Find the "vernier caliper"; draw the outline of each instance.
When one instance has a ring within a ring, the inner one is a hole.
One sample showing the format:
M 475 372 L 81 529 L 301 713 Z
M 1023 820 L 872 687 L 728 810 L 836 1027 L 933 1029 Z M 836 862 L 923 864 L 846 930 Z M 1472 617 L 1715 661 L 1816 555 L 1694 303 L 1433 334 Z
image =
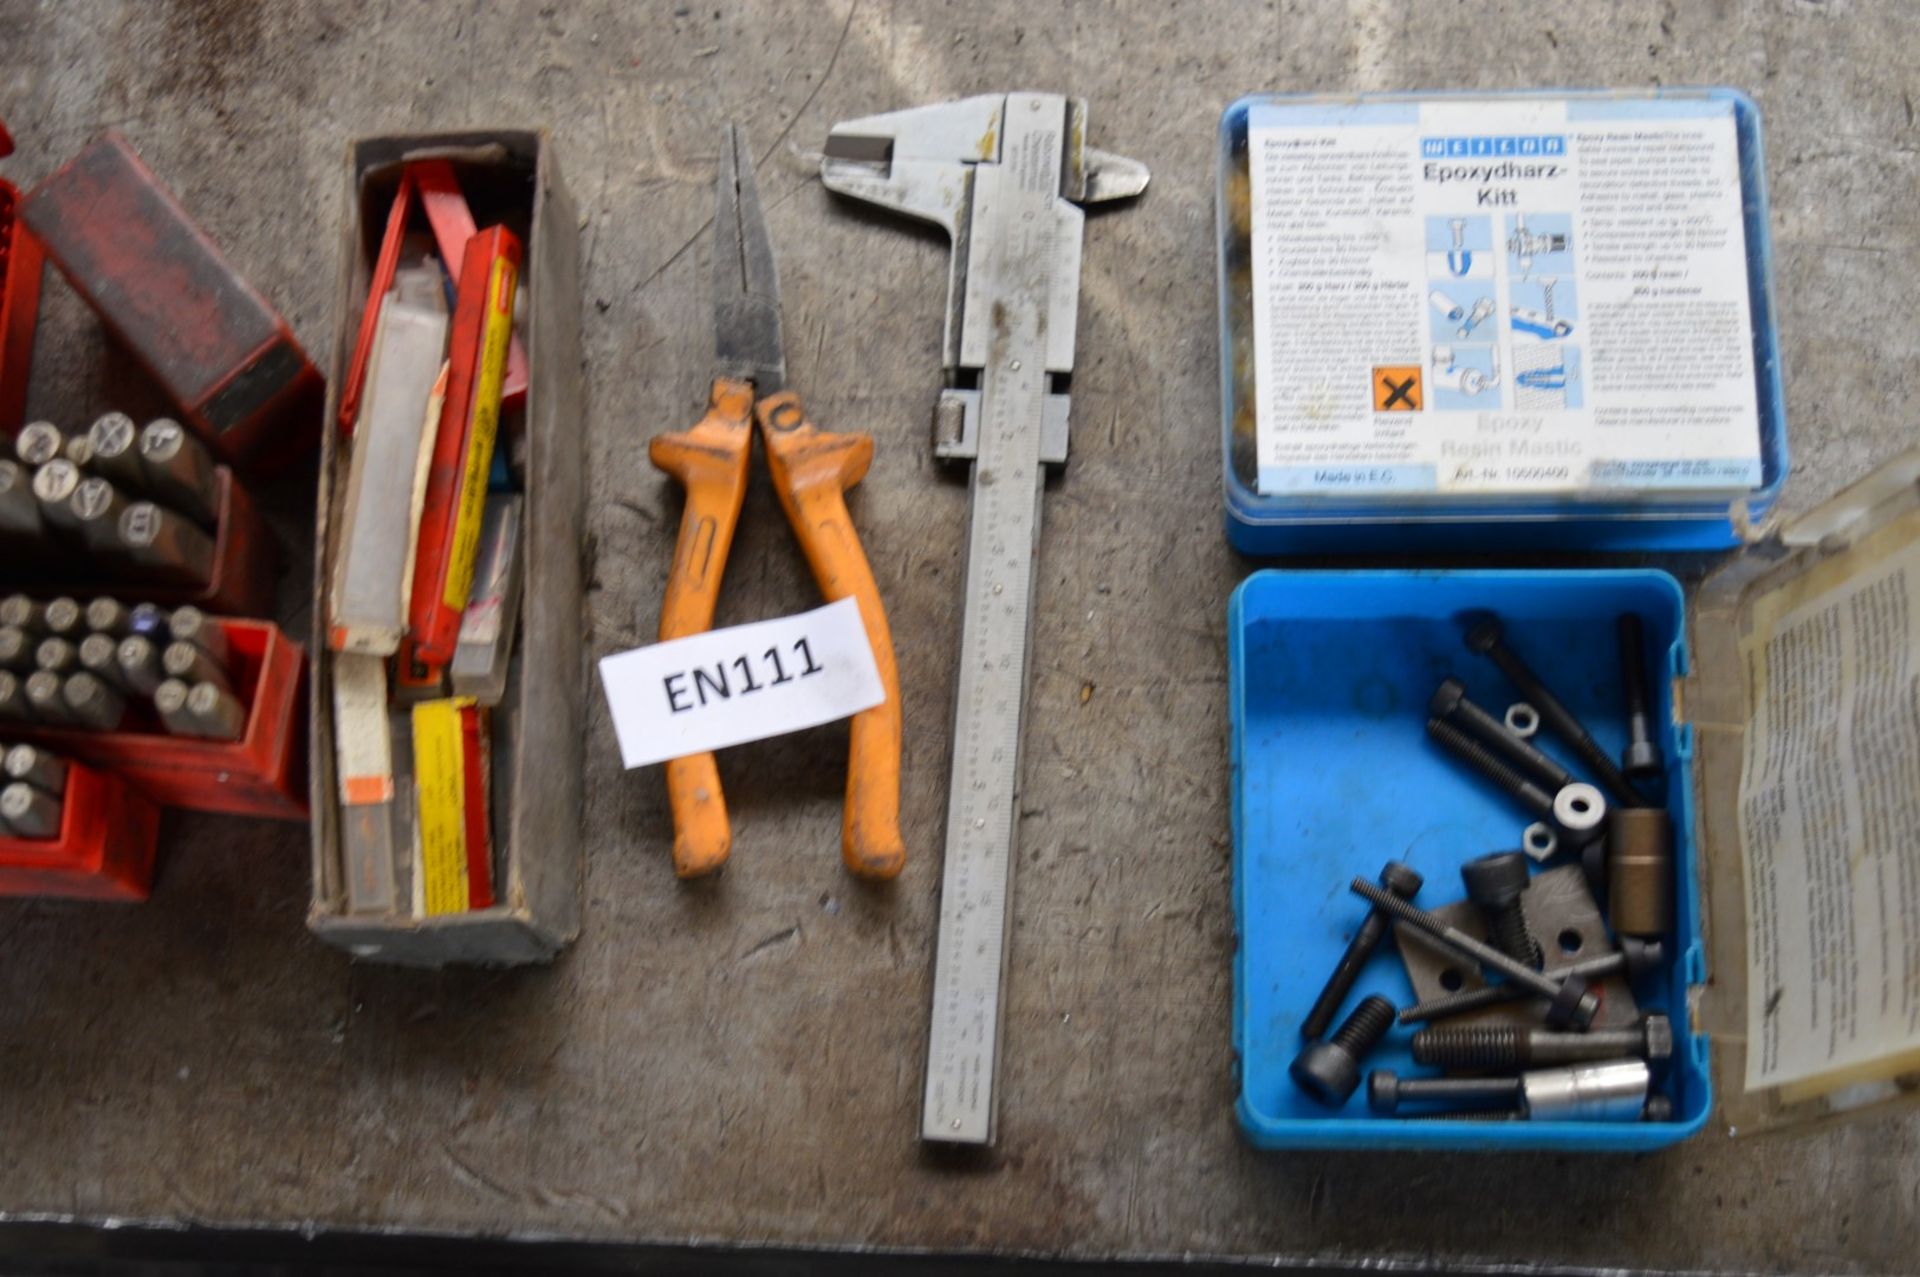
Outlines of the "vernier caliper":
M 1069 396 L 1056 386 L 1073 368 L 1084 213 L 1076 204 L 1134 196 L 1145 188 L 1149 175 L 1141 164 L 1085 146 L 1086 103 L 1054 94 L 1009 92 L 841 122 L 831 130 L 821 171 L 829 189 L 942 226 L 953 240 L 943 353 L 946 380 L 933 416 L 936 456 L 973 462 L 965 592 L 940 919 L 921 1138 L 969 1145 L 992 1143 L 1012 865 L 1017 831 L 1021 736 L 1045 467 L 1066 462 Z

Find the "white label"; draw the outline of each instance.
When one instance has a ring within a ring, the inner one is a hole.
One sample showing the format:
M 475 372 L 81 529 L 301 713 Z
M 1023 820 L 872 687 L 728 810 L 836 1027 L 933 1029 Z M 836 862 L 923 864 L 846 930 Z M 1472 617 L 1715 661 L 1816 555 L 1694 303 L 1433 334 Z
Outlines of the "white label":
M 336 770 L 342 803 L 349 806 L 386 804 L 392 800 L 394 791 L 392 755 L 388 727 L 388 694 L 385 658 L 343 651 L 332 658 Z
M 665 642 L 602 658 L 600 669 L 625 767 L 629 769 L 787 733 L 843 718 L 884 702 L 885 693 L 855 599 L 848 598 L 806 613 L 724 629 Z
M 1746 492 L 1762 478 L 1740 167 L 1731 102 L 1681 98 L 1642 99 L 1259 104 L 1252 111 L 1249 142 L 1259 491 L 1278 494 Z
M 1895 557 L 1793 608 L 1744 645 L 1752 708 L 1740 794 L 1740 834 L 1745 858 L 1748 965 L 1747 1089 L 1807 1081 L 1920 1050 L 1920 858 L 1915 851 L 1915 829 L 1920 823 L 1920 542 Z

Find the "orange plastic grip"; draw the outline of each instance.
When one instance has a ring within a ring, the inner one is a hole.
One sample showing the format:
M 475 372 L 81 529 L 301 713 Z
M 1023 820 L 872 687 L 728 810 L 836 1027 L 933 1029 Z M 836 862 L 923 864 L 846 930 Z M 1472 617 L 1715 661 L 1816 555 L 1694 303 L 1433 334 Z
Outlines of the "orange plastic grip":
M 654 437 L 649 447 L 652 464 L 681 482 L 687 494 L 678 540 L 662 607 L 659 638 L 664 641 L 710 630 L 727 557 L 745 495 L 752 440 L 752 384 L 723 378 L 714 380 L 707 414 L 691 430 Z M 688 879 L 712 873 L 725 863 L 731 848 L 730 828 L 714 755 L 710 752 L 670 760 L 665 766 L 675 832 L 673 856 L 676 875 Z
M 885 691 L 885 701 L 853 717 L 843 830 L 843 860 L 850 873 L 874 881 L 895 878 L 905 864 L 905 849 L 898 825 L 902 729 L 897 666 L 890 631 L 877 586 L 845 505 L 844 493 L 866 475 L 874 452 L 871 435 L 826 433 L 807 420 L 795 393 L 783 392 L 760 401 L 754 408 L 767 448 L 775 489 L 822 593 L 829 602 L 855 597 Z

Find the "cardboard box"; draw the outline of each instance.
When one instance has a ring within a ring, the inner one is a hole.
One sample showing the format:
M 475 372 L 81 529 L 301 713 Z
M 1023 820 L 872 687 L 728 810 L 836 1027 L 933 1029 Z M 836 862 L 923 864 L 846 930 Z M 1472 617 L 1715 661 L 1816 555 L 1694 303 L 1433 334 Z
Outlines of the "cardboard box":
M 577 213 L 544 132 L 501 130 L 366 138 L 350 144 L 347 172 L 349 214 L 335 308 L 334 364 L 323 434 L 316 554 L 311 729 L 313 892 L 308 925 L 320 938 L 366 960 L 427 967 L 454 964 L 510 965 L 548 960 L 579 934 L 581 902 L 582 741 L 586 655 L 581 636 L 584 469 Z M 431 157 L 451 158 L 481 227 L 503 220 L 523 234 L 526 246 L 524 291 L 515 326 L 529 351 L 530 377 L 522 438 L 501 437 L 523 489 L 528 583 L 520 599 L 520 641 L 503 698 L 493 715 L 494 838 L 499 850 L 494 908 L 434 917 L 347 914 L 333 728 L 332 663 L 324 632 L 332 531 L 343 501 L 348 455 L 337 433 L 338 399 L 402 161 Z

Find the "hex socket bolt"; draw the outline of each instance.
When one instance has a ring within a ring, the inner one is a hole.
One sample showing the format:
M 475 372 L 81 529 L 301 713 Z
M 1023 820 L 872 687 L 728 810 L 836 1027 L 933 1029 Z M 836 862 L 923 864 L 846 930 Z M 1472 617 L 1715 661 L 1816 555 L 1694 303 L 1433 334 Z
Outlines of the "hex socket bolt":
M 35 650 L 35 668 L 65 675 L 77 666 L 77 651 L 74 643 L 63 637 L 48 637 L 41 640 Z
M 212 740 L 236 741 L 244 734 L 247 715 L 238 698 L 229 690 L 210 682 L 201 682 L 191 686 L 185 706 L 186 715 L 195 723 L 198 734 Z
M 37 645 L 32 635 L 25 630 L 13 625 L 0 625 L 0 668 L 24 673 L 34 668 L 34 655 Z
M 1453 1070 L 1513 1070 L 1625 1058 L 1661 1061 L 1672 1057 L 1674 1044 L 1671 1022 L 1667 1016 L 1653 1012 L 1631 1026 L 1571 1033 L 1508 1025 L 1446 1026 L 1422 1030 L 1412 1037 L 1412 1055 L 1417 1064 Z
M 14 836 L 27 839 L 51 839 L 59 833 L 63 809 L 63 801 L 22 782 L 15 782 L 0 790 L 0 820 Z
M 91 469 L 123 488 L 137 488 L 145 484 L 138 448 L 138 427 L 131 417 L 118 411 L 105 413 L 91 424 L 86 436 L 93 453 Z
M 37 469 L 59 456 L 64 442 L 64 437 L 58 427 L 48 421 L 36 421 L 23 426 L 14 439 L 15 454 L 23 465 Z
M 212 528 L 217 520 L 217 481 L 213 459 L 202 444 L 173 419 L 161 418 L 148 423 L 141 432 L 138 445 L 142 472 L 149 490 L 169 505 L 179 509 L 203 527 Z
M 214 556 L 214 542 L 184 517 L 150 502 L 134 502 L 122 512 L 119 523 L 119 539 L 128 556 L 144 570 L 169 583 L 203 585 L 211 578 Z
M 1517 1110 L 1521 1105 L 1522 1083 L 1519 1077 L 1475 1078 L 1402 1078 L 1395 1071 L 1382 1069 L 1370 1073 L 1368 1080 L 1368 1103 L 1373 1112 L 1396 1115 L 1407 1104 L 1438 1104 L 1450 1109 L 1469 1107 Z
M 1485 922 L 1488 939 L 1503 953 L 1536 969 L 1542 967 L 1544 959 L 1540 945 L 1530 932 L 1520 901 L 1530 882 L 1527 856 L 1521 852 L 1500 852 L 1470 860 L 1461 867 L 1462 879 L 1469 899 L 1478 907 Z
M 1370 909 L 1351 939 L 1329 979 L 1302 1024 L 1301 1036 L 1309 1040 L 1321 1037 L 1351 990 L 1364 966 L 1388 931 L 1388 917 L 1377 909 Z M 1423 884 L 1422 876 L 1401 861 L 1389 861 L 1379 875 L 1381 885 L 1404 899 L 1413 900 Z
M 1440 684 L 1429 703 L 1429 715 L 1452 724 L 1504 759 L 1514 768 L 1530 776 L 1546 790 L 1556 791 L 1577 780 L 1565 767 L 1507 727 L 1505 722 L 1471 700 L 1458 680 L 1450 678 Z
M 43 792 L 57 797 L 65 792 L 68 768 L 63 760 L 31 745 L 19 744 L 5 751 L 0 767 L 9 781 L 24 782 Z
M 167 679 L 158 685 L 152 695 L 153 707 L 169 733 L 196 738 L 199 734 L 197 721 L 186 711 L 190 690 L 187 684 L 177 679 Z
M 1628 778 L 1638 781 L 1656 781 L 1664 773 L 1664 759 L 1653 728 L 1651 697 L 1644 656 L 1644 638 L 1641 620 L 1637 614 L 1627 613 L 1619 615 L 1616 624 L 1629 740 L 1622 753 L 1622 770 Z
M 162 655 L 162 670 L 168 678 L 178 679 L 191 685 L 204 682 L 212 683 L 224 689 L 232 691 L 225 672 L 205 651 L 189 642 L 175 641 L 168 644 Z
M 1623 937 L 1620 951 L 1559 968 L 1554 975 L 1593 981 L 1619 974 L 1635 982 L 1664 963 L 1664 948 L 1659 942 L 1649 943 Z M 1449 994 L 1404 1008 L 1399 1013 L 1399 1023 L 1410 1024 L 1433 1020 L 1529 997 L 1529 991 L 1513 985 L 1490 985 Z
M 0 599 L 0 627 L 11 627 L 38 633 L 42 627 L 43 607 L 25 594 L 12 594 Z
M 1539 714 L 1542 727 L 1560 738 L 1619 802 L 1630 807 L 1644 802 L 1629 784 L 1612 759 L 1566 706 L 1504 642 L 1501 621 L 1488 615 L 1474 622 L 1466 631 L 1466 646 L 1472 651 L 1488 656 Z
M 124 719 L 126 710 L 126 698 L 116 689 L 95 675 L 83 671 L 67 677 L 62 688 L 62 695 L 72 721 L 79 726 L 100 731 L 112 731 L 118 728 Z
M 169 617 L 169 630 L 172 640 L 191 644 L 202 651 L 213 661 L 223 666 L 229 662 L 229 647 L 224 629 L 199 608 L 188 605 L 175 608 Z
M 1582 1028 L 1591 1023 L 1600 1002 L 1579 977 L 1548 977 L 1422 910 L 1356 876 L 1349 888 L 1455 953 L 1506 976 L 1509 980 L 1554 1001 L 1553 1019 Z
M 1428 717 L 1425 730 L 1435 742 L 1471 766 L 1539 819 L 1551 821 L 1553 817 L 1553 795 L 1509 765 L 1453 723 L 1436 717 Z
M 116 650 L 116 662 L 121 676 L 119 681 L 135 694 L 151 697 L 165 678 L 160 665 L 160 650 L 151 638 L 136 634 L 121 640 Z
M 1436 1078 L 1404 1079 L 1387 1070 L 1377 1070 L 1369 1077 L 1369 1104 L 1376 1112 L 1397 1113 L 1405 1104 L 1436 1103 L 1452 1106 L 1473 1105 L 1515 1108 L 1530 1120 L 1577 1120 L 1636 1121 L 1648 1115 L 1651 1074 L 1644 1060 L 1614 1060 L 1532 1071 L 1515 1078 Z
M 1395 1009 L 1391 1001 L 1377 995 L 1369 995 L 1328 1040 L 1309 1043 L 1292 1062 L 1289 1073 L 1296 1086 L 1321 1104 L 1336 1108 L 1344 1105 L 1358 1087 L 1360 1080 L 1360 1063 L 1382 1039 L 1394 1023 Z

